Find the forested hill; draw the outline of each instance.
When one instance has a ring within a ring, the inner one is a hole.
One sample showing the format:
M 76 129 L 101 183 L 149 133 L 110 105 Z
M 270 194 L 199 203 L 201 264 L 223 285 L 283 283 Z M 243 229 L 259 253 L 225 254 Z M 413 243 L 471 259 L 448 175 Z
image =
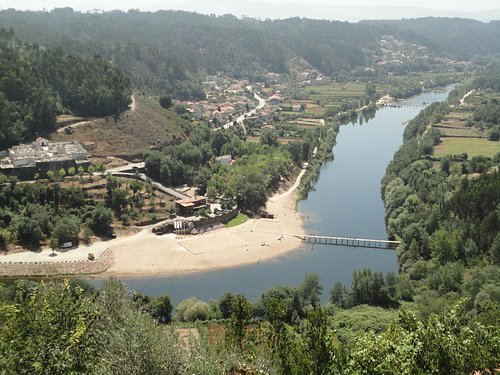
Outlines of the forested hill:
M 11 34 L 0 28 L 0 150 L 15 144 L 33 139 L 37 134 L 44 135 L 54 130 L 56 114 L 71 113 L 81 116 L 104 116 L 118 113 L 127 108 L 130 98 L 130 82 L 115 67 L 98 55 L 88 59 L 66 54 L 60 49 L 40 47 L 26 44 L 14 43 L 10 40 Z
M 33 42 L 42 45 L 60 45 L 64 51 L 79 55 L 93 56 L 96 52 L 112 61 L 129 76 L 134 87 L 160 93 L 171 93 L 178 99 L 204 97 L 199 78 L 209 73 L 222 71 L 233 76 L 254 79 L 262 78 L 267 71 L 282 73 L 287 72 L 287 62 L 298 56 L 303 57 L 315 68 L 327 75 L 340 75 L 365 66 L 380 48 L 379 42 L 381 37 L 388 34 L 400 39 L 422 44 L 435 55 L 463 59 L 470 58 L 478 54 L 500 54 L 500 29 L 497 22 L 483 23 L 469 20 L 432 18 L 389 22 L 355 23 L 313 20 L 294 18 L 283 20 L 258 20 L 250 18 L 239 19 L 231 15 L 213 16 L 177 11 L 140 12 L 136 10 L 88 13 L 75 12 L 70 7 L 50 11 L 26 12 L 11 10 L 0 11 L 0 26 L 13 29 L 20 40 Z
M 387 33 L 398 35 L 403 39 L 426 47 L 433 52 L 459 58 L 466 59 L 472 58 L 477 55 L 481 55 L 500 54 L 500 48 L 499 38 L 500 34 L 500 21 L 493 21 L 489 23 L 485 23 L 469 19 L 451 18 L 440 18 L 426 17 L 428 18 L 397 20 L 369 21 L 363 21 L 362 23 L 387 30 Z
M 327 74 L 351 69 L 366 64 L 364 49 L 372 49 L 376 47 L 377 34 L 371 27 L 346 23 L 295 19 L 264 22 L 252 19 L 238 19 L 233 16 L 212 17 L 189 12 L 161 11 L 155 13 L 134 11 L 123 12 L 117 11 L 102 13 L 79 13 L 66 8 L 45 12 L 24 12 L 9 10 L 0 12 L 0 25 L 6 28 L 12 27 L 19 39 L 46 45 L 61 45 L 66 52 L 92 55 L 97 52 L 113 61 L 130 76 L 135 87 L 152 89 L 157 92 L 171 92 L 178 98 L 195 97 L 205 97 L 201 87 L 193 75 L 223 71 L 236 77 L 243 76 L 252 78 L 261 77 L 268 71 L 282 73 L 287 71 L 286 62 L 296 56 L 303 56 L 315 67 Z

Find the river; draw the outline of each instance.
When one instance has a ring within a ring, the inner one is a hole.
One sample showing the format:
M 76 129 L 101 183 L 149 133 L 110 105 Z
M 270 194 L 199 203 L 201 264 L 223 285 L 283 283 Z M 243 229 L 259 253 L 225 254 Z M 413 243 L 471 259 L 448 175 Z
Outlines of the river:
M 334 149 L 334 160 L 324 164 L 314 190 L 310 192 L 306 200 L 299 203 L 298 207 L 305 220 L 307 232 L 323 235 L 386 239 L 383 204 L 380 194 L 380 183 L 387 165 L 401 144 L 404 127 L 401 122 L 414 118 L 422 108 L 411 107 L 382 108 L 377 111 L 374 118 L 362 124 L 357 123 L 341 126 Z M 397 272 L 397 262 L 395 250 L 373 249 L 308 244 L 293 252 L 265 263 L 234 268 L 172 277 L 121 278 L 131 290 L 138 290 L 153 297 L 168 292 L 174 305 L 191 296 L 195 296 L 203 300 L 218 299 L 224 292 L 243 293 L 251 300 L 257 299 L 265 289 L 279 285 L 297 286 L 307 273 L 318 273 L 323 287 L 323 303 L 328 299 L 328 292 L 337 280 L 349 286 L 353 271 L 369 267 L 375 271 Z M 414 106 L 446 100 L 448 91 L 424 93 L 400 103 Z M 98 287 L 103 283 L 102 278 L 88 280 Z

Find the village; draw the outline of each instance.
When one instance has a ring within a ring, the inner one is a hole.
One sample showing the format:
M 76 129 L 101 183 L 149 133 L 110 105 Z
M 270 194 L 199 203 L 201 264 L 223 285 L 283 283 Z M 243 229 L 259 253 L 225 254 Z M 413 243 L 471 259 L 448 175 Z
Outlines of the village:
M 67 116 L 61 116 L 55 136 L 48 139 L 40 137 L 30 144 L 15 146 L 1 153 L 0 167 L 3 174 L 15 176 L 22 180 L 44 179 L 51 173 L 57 175 L 50 181 L 60 181 L 61 186 L 73 186 L 76 174 L 86 195 L 96 201 L 109 204 L 111 198 L 110 181 L 129 201 L 130 209 L 115 218 L 113 236 L 120 236 L 122 247 L 124 238 L 142 238 L 144 230 L 157 235 L 171 234 L 181 241 L 184 237 L 224 229 L 226 224 L 232 222 L 244 222 L 249 219 L 233 204 L 228 205 L 219 199 L 211 200 L 205 195 L 199 195 L 196 186 L 166 186 L 150 177 L 144 162 L 140 158 L 110 154 L 109 145 L 113 145 L 113 140 L 105 141 L 94 134 L 82 136 L 89 129 L 102 127 L 97 120 L 78 118 L 68 122 Z M 321 138 L 321 130 L 329 124 L 356 121 L 373 113 L 377 107 L 391 105 L 397 100 L 388 94 L 391 83 L 385 83 L 372 88 L 360 79 L 347 82 L 325 76 L 303 59 L 298 57 L 290 61 L 288 74 L 267 72 L 261 82 L 232 78 L 222 72 L 207 76 L 202 83 L 207 98 L 197 101 L 175 101 L 175 105 L 185 108 L 185 116 L 191 124 L 208 124 L 213 132 L 230 129 L 247 142 L 260 143 L 270 133 L 275 146 L 303 141 L 309 137 Z M 427 51 L 416 45 L 407 45 L 391 37 L 380 39 L 380 55 L 375 55 L 374 67 L 389 64 L 399 64 L 405 59 L 419 55 L 424 58 Z M 79 261 L 94 261 L 109 263 L 107 248 L 91 241 L 76 255 L 66 254 L 58 259 L 51 258 L 48 249 L 46 256 L 49 263 L 76 256 Z M 252 220 L 253 226 L 260 219 L 278 223 L 285 218 L 284 211 L 292 218 L 294 210 L 289 207 L 296 198 L 286 200 L 287 210 L 280 206 L 273 209 L 263 207 Z M 124 118 L 138 116 L 154 100 L 134 94 L 130 110 L 124 113 Z M 221 153 L 210 162 L 229 167 L 235 162 L 234 155 Z M 294 219 L 289 225 L 297 233 L 302 233 L 301 220 Z M 300 177 L 295 180 L 282 181 L 284 191 L 292 185 L 298 187 Z M 274 237 L 283 239 L 285 235 L 276 232 L 268 240 L 257 242 L 256 246 L 268 243 Z M 156 149 L 157 141 L 149 141 L 151 151 Z M 308 157 L 316 158 L 316 146 Z M 123 199 L 122 207 L 118 205 L 118 212 L 127 206 Z M 300 176 L 305 172 L 308 163 L 304 163 Z M 280 241 L 280 248 L 290 248 Z M 13 254 L 23 260 L 26 255 Z M 122 260 L 129 263 L 130 254 Z M 156 116 L 156 110 L 146 113 Z M 114 257 L 121 256 L 115 250 Z M 143 121 L 140 116 L 136 122 Z
M 280 74 L 271 72 L 267 73 L 265 82 L 251 84 L 248 80 L 241 80 L 231 79 L 221 73 L 217 75 L 207 77 L 203 84 L 207 98 L 202 101 L 181 101 L 177 104 L 185 106 L 192 121 L 204 120 L 209 122 L 214 129 L 231 127 L 236 124 L 241 125 L 250 142 L 258 141 L 264 130 L 277 131 L 281 144 L 296 139 L 300 139 L 300 129 L 320 126 L 324 125 L 321 111 L 314 110 L 320 107 L 318 103 L 310 100 L 297 98 L 296 90 L 314 84 L 326 84 L 331 81 L 314 69 L 310 68 L 299 71 L 294 74 Z M 311 111 L 306 113 L 307 108 Z M 289 127 L 294 125 L 295 129 Z

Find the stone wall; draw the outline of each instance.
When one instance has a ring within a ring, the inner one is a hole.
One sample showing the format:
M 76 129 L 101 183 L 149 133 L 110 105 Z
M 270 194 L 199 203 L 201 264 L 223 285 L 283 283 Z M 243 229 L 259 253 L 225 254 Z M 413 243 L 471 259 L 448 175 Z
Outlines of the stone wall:
M 87 260 L 56 262 L 0 262 L 0 277 L 27 277 L 38 276 L 42 277 L 46 276 L 71 275 L 84 275 L 101 273 L 105 271 L 113 265 L 113 256 L 111 251 L 107 250 L 97 259 L 92 261 Z
M 214 217 L 203 218 L 199 220 L 193 222 L 195 227 L 196 228 L 197 228 L 218 223 L 225 223 L 232 219 L 238 215 L 239 211 L 237 208 L 234 209 L 228 212 L 218 215 Z

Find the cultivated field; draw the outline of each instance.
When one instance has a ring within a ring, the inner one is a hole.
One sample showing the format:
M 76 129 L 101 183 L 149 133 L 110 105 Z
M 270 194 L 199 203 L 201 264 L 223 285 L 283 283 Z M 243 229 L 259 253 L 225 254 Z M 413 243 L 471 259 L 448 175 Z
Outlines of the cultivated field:
M 500 152 L 500 142 L 489 141 L 486 139 L 462 138 L 443 138 L 441 144 L 440 144 L 434 148 L 434 155 L 438 156 L 442 156 L 454 154 L 467 153 L 469 157 L 478 156 L 480 155 L 490 157 L 494 156 L 498 152 Z
M 452 127 L 440 126 L 435 126 L 435 128 L 439 129 L 442 137 L 450 136 L 461 137 L 482 137 L 486 138 L 486 135 L 482 132 L 478 130 L 468 128 L 464 127 L 460 127 L 456 126 Z
M 347 83 L 343 84 L 339 83 L 330 83 L 332 84 L 317 86 L 309 86 L 305 91 L 309 99 L 314 101 L 318 100 L 323 101 L 334 103 L 341 103 L 347 99 L 360 98 L 365 95 L 365 83 Z

